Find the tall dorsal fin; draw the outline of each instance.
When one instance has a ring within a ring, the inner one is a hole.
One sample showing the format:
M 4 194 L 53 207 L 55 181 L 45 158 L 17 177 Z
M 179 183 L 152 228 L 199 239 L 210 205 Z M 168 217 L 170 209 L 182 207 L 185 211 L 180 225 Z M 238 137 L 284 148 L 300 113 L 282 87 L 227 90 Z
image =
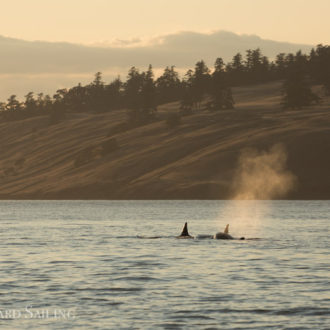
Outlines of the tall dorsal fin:
M 187 222 L 186 222 L 182 231 L 181 235 L 179 236 L 190 236 L 188 232 Z
M 225 234 L 229 234 L 229 224 L 227 224 L 224 231 Z

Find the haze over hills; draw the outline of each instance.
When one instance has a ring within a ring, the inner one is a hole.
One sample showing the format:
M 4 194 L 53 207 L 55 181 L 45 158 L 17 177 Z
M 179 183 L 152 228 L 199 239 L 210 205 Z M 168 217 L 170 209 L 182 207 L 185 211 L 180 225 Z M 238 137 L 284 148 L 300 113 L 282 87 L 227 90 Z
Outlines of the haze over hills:
M 66 43 L 55 43 L 43 41 L 27 41 L 0 36 L 0 49 L 2 56 L 0 64 L 0 100 L 4 100 L 12 94 L 16 94 L 21 98 L 29 91 L 49 93 L 54 93 L 58 88 L 71 87 L 79 83 L 87 83 L 91 81 L 95 72 L 100 71 L 104 73 L 105 80 L 109 81 L 119 74 L 125 79 L 128 68 L 134 66 L 145 68 L 149 64 L 153 65 L 156 73 L 169 65 L 175 65 L 179 72 L 192 67 L 198 60 L 204 59 L 211 68 L 215 59 L 220 56 L 226 61 L 231 60 L 232 56 L 238 52 L 244 54 L 247 49 L 261 48 L 263 53 L 271 59 L 281 52 L 295 52 L 301 49 L 304 52 L 308 52 L 313 46 L 266 40 L 254 35 L 238 35 L 230 32 L 216 31 L 212 33 L 182 32 L 161 36 L 147 41 L 138 39 L 130 40 L 122 40 L 111 44 L 90 46 Z

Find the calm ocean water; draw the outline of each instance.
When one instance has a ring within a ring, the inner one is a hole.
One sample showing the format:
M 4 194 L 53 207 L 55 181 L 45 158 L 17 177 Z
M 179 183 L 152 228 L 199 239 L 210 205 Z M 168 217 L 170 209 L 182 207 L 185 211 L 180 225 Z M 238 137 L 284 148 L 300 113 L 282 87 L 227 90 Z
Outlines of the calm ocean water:
M 330 245 L 329 241 L 330 201 L 284 201 L 262 202 L 198 201 L 0 201 L 0 208 L 0 329 L 9 329 L 186 329 L 330 329 Z M 192 235 L 213 234 L 223 229 L 229 222 L 231 234 L 236 237 L 244 236 L 248 239 L 228 241 L 207 239 L 176 239 L 185 221 L 189 222 L 189 230 Z

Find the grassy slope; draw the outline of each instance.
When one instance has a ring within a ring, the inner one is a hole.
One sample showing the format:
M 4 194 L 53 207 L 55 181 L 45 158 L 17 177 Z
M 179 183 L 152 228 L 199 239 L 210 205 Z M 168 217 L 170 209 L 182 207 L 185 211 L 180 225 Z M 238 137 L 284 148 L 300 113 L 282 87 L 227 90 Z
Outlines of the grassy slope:
M 232 181 L 239 156 L 242 150 L 247 147 L 255 147 L 259 149 L 267 149 L 277 142 L 283 142 L 288 150 L 288 167 L 298 178 L 298 187 L 287 197 L 299 199 L 330 199 L 330 99 L 325 99 L 322 105 L 295 111 L 282 111 L 280 105 L 280 83 L 271 83 L 258 86 L 239 88 L 233 90 L 237 109 L 215 113 L 203 112 L 183 118 L 183 125 L 174 130 L 167 130 L 164 120 L 116 135 L 120 148 L 104 157 L 99 156 L 97 151 L 101 143 L 106 140 L 110 128 L 125 119 L 125 114 L 118 112 L 97 115 L 89 114 L 72 114 L 64 121 L 56 125 L 48 126 L 48 117 L 39 117 L 17 122 L 0 123 L 0 198 L 77 199 L 143 199 L 230 198 Z M 94 159 L 85 165 L 76 168 L 73 164 L 79 153 L 88 146 L 92 146 L 95 151 Z M 160 116 L 177 108 L 177 103 L 160 107 Z M 15 165 L 16 161 L 23 158 L 25 163 Z

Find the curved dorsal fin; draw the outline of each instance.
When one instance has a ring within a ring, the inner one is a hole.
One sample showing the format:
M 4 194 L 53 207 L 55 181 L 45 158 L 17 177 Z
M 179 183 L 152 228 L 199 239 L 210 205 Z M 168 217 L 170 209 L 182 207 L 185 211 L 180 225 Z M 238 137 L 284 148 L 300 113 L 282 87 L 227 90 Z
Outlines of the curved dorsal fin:
M 229 234 L 229 224 L 227 224 L 224 231 L 225 234 Z

